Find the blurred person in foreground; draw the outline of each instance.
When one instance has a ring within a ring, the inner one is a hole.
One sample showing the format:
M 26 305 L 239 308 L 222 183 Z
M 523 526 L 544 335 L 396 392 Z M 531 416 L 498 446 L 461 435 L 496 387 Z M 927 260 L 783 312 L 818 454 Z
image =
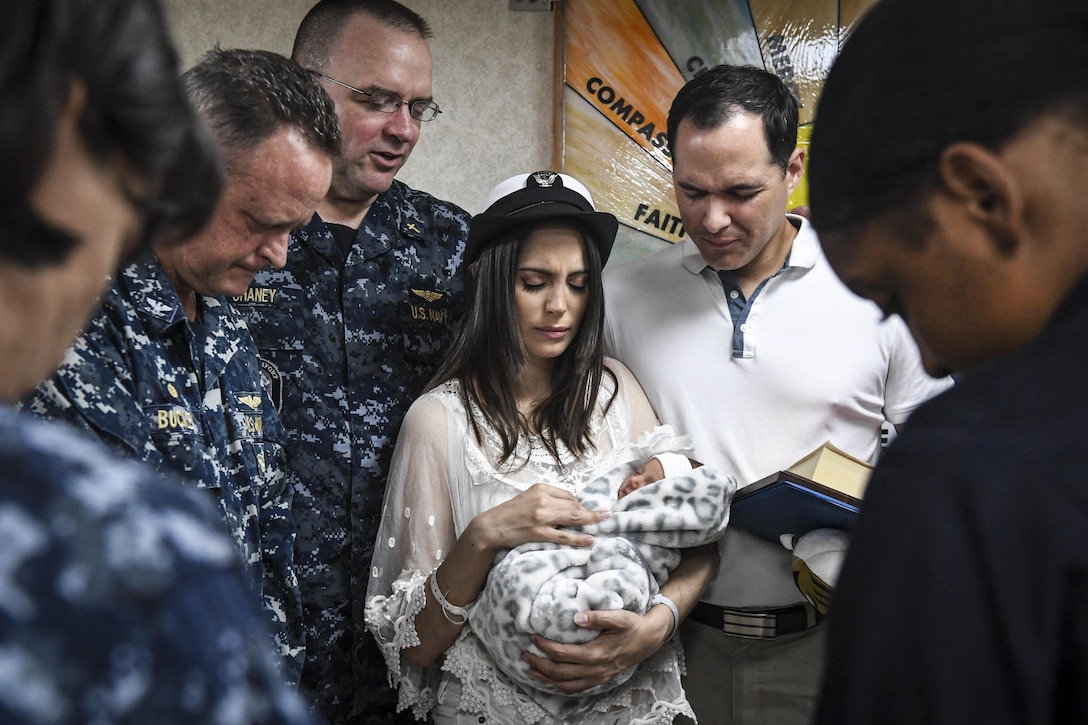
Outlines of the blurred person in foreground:
M 309 219 L 328 187 L 340 137 L 332 103 L 314 79 L 288 58 L 268 51 L 216 49 L 208 53 L 182 76 L 188 97 L 222 153 L 225 167 L 224 193 L 209 224 L 197 234 L 183 239 L 160 238 L 121 271 L 84 333 L 75 341 L 53 378 L 41 385 L 27 406 L 28 411 L 83 427 L 119 453 L 177 473 L 216 496 L 229 531 L 237 541 L 268 612 L 287 680 L 297 685 L 305 651 L 301 601 L 294 560 L 295 527 L 290 509 L 296 485 L 286 462 L 286 434 L 263 382 L 257 349 L 245 325 L 224 296 L 244 293 L 258 270 L 284 266 L 289 233 Z
M 1088 4 L 1063 0 L 1010 0 L 997 9 L 983 0 L 888 0 L 875 6 L 855 30 L 831 71 L 817 113 L 812 143 L 811 214 L 832 266 L 847 286 L 908 323 L 931 374 L 957 373 L 958 386 L 918 409 L 873 473 L 831 612 L 828 664 L 817 722 L 838 725 L 857 723 L 1088 723 L 1088 385 L 1088 109 Z
M 0 184 L 0 202 L 7 213 L 0 235 L 0 540 L 4 542 L 4 574 L 0 584 L 0 721 L 28 723 L 150 722 L 308 723 L 305 707 L 283 686 L 268 644 L 267 629 L 235 548 L 210 504 L 148 468 L 115 458 L 105 448 L 57 423 L 47 423 L 17 413 L 12 405 L 52 371 L 90 313 L 123 255 L 132 254 L 157 230 L 184 237 L 198 230 L 212 213 L 220 188 L 218 161 L 185 98 L 161 9 L 151 0 L 11 0 L 0 30 L 0 157 L 6 172 Z

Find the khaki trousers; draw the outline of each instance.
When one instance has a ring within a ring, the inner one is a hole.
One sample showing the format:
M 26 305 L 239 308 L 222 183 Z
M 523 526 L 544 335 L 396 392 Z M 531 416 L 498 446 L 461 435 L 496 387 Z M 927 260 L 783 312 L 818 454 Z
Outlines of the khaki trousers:
M 721 630 L 689 620 L 682 623 L 680 632 L 684 649 L 687 673 L 683 683 L 688 698 L 698 718 L 699 725 L 808 725 L 814 716 L 817 692 L 821 683 L 824 657 L 826 621 L 806 631 L 769 640 L 746 639 L 724 634 Z

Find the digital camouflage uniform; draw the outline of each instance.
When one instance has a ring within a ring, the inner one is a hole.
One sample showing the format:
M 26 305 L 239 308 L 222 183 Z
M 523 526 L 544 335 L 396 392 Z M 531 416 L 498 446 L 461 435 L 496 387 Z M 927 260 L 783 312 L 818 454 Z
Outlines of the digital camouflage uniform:
M 397 694 L 388 687 L 385 663 L 364 624 L 365 595 L 390 458 L 403 415 L 431 376 L 448 345 L 461 297 L 460 269 L 469 216 L 462 209 L 396 182 L 368 210 L 347 259 L 318 215 L 292 235 L 285 269 L 259 273 L 247 294 L 233 301 L 247 319 L 290 440 L 289 462 L 299 482 L 292 506 L 298 532 L 296 554 L 309 646 L 301 683 L 330 722 L 389 722 Z
M 0 541 L 4 542 L 0 581 L 0 722 L 39 725 L 98 723 L 309 723 L 309 711 L 283 683 L 268 645 L 267 628 L 234 546 L 209 503 L 144 466 L 116 459 L 100 445 L 58 424 L 47 424 L 0 406 Z
M 243 322 L 224 299 L 200 297 L 201 324 L 189 324 L 178 297 L 157 260 L 151 254 L 124 268 L 84 333 L 73 343 L 55 376 L 40 385 L 24 408 L 47 418 L 65 419 L 89 430 L 123 456 L 143 460 L 162 470 L 172 470 L 218 496 L 230 533 L 239 544 L 257 589 L 263 596 L 288 681 L 297 684 L 305 651 L 300 597 L 293 559 L 294 526 L 289 508 L 294 489 L 285 461 L 285 431 L 262 385 L 256 348 Z

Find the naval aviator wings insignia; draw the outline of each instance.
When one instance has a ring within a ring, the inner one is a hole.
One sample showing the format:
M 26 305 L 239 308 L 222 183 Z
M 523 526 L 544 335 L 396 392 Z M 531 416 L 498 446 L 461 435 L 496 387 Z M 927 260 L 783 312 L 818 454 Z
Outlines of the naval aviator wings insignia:
M 444 296 L 444 293 L 428 290 L 413 289 L 409 289 L 412 293 L 428 302 L 432 302 Z

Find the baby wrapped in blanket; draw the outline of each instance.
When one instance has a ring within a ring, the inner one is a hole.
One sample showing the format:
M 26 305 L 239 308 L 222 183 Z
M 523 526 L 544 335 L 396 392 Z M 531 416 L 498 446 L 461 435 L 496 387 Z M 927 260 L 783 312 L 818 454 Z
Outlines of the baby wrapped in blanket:
M 584 643 L 596 637 L 600 632 L 575 625 L 574 617 L 579 611 L 623 609 L 644 615 L 672 570 L 680 563 L 680 549 L 711 543 L 722 537 L 728 518 L 729 503 L 737 485 L 734 479 L 707 466 L 674 474 L 667 467 L 666 476 L 616 499 L 623 481 L 634 475 L 645 458 L 617 466 L 588 484 L 577 497 L 590 510 L 611 509 L 611 518 L 579 529 L 595 537 L 591 547 L 574 547 L 542 542 L 526 543 L 507 552 L 492 568 L 483 591 L 469 613 L 472 628 L 502 670 L 525 688 L 560 695 L 560 691 L 530 675 L 530 666 L 521 657 L 526 650 L 544 656 L 529 639 L 533 633 L 562 643 Z M 584 691 L 579 696 L 598 694 L 626 682 L 636 670 L 633 666 L 611 680 Z M 676 445 L 670 430 L 666 440 Z

